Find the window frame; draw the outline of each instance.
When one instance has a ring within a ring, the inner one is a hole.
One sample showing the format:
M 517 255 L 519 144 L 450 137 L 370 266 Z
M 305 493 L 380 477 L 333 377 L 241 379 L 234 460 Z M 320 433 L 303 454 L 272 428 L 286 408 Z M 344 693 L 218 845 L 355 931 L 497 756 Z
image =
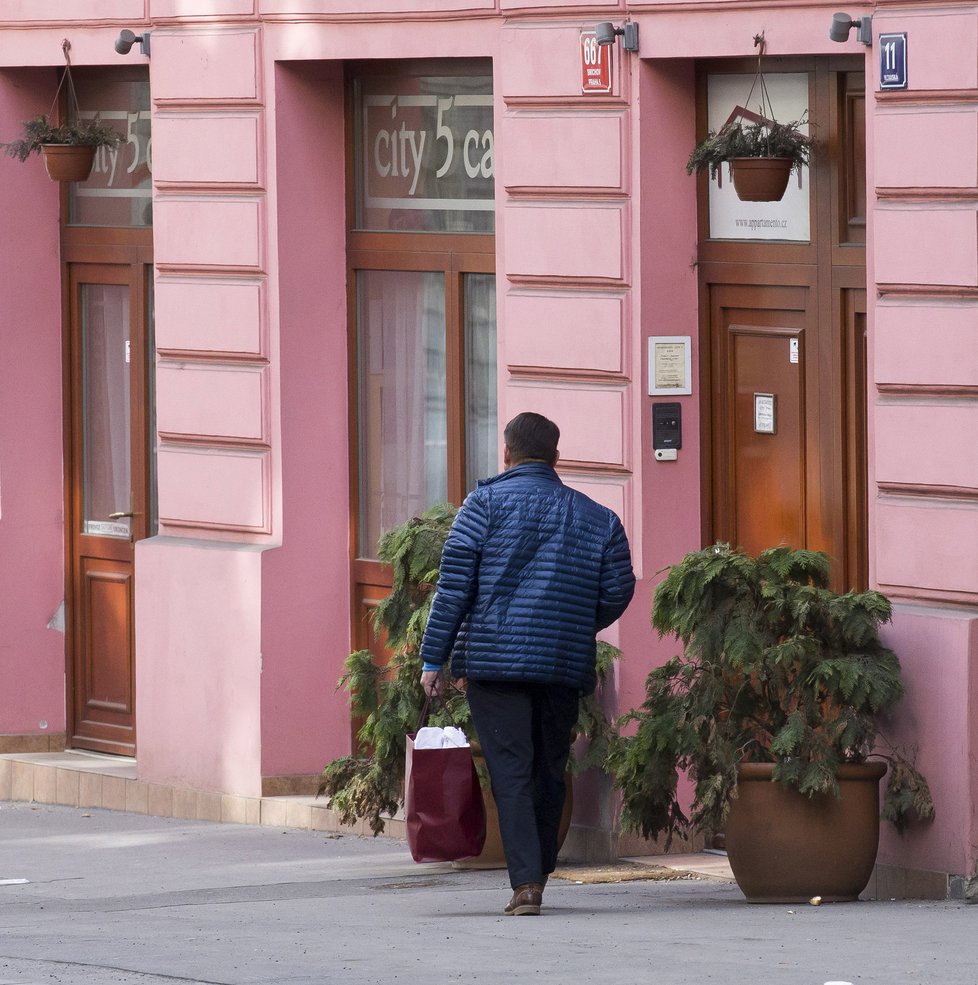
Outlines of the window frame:
M 493 73 L 488 59 L 461 59 L 449 61 L 349 62 L 346 73 L 346 231 L 348 336 L 350 509 L 351 551 L 355 579 L 376 583 L 380 564 L 360 549 L 360 426 L 358 345 L 357 270 L 442 271 L 445 281 L 447 460 L 447 490 L 449 501 L 460 505 L 466 493 L 465 400 L 465 332 L 463 276 L 470 273 L 495 275 L 496 233 L 481 233 L 357 230 L 356 224 L 355 78 L 374 73 L 379 76 L 449 74 L 464 76 Z

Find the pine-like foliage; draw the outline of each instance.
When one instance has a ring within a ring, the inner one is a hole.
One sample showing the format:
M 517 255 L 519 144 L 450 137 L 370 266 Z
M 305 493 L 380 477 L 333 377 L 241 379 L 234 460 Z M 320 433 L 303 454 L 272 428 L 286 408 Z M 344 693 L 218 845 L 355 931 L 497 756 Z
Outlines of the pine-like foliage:
M 813 139 L 801 133 L 800 129 L 807 121 L 803 119 L 779 124 L 775 121 L 751 122 L 736 120 L 726 124 L 716 131 L 709 131 L 707 136 L 693 149 L 686 166 L 687 174 L 698 173 L 708 169 L 711 178 L 716 178 L 722 164 L 739 157 L 758 158 L 788 158 L 792 160 L 792 170 L 798 170 L 809 161 Z
M 722 543 L 686 556 L 656 589 L 651 620 L 660 637 L 673 634 L 683 643 L 684 653 L 648 675 L 644 705 L 622 717 L 619 724 L 631 733 L 614 741 L 609 766 L 623 795 L 622 824 L 649 837 L 689 830 L 722 831 L 731 798 L 736 795 L 737 765 L 742 762 L 774 762 L 774 778 L 811 795 L 838 792 L 837 766 L 861 762 L 876 751 L 881 719 L 904 695 L 898 659 L 879 639 L 879 626 L 890 619 L 890 602 L 878 592 L 836 593 L 828 589 L 829 559 L 823 553 L 780 547 L 765 551 L 755 559 Z M 928 819 L 934 812 L 926 782 L 910 761 L 890 749 L 891 771 L 882 815 L 902 828 L 911 814 Z M 685 815 L 676 798 L 678 774 L 686 770 L 696 787 L 690 818 Z
M 40 152 L 42 147 L 47 144 L 102 146 L 115 146 L 121 142 L 122 134 L 107 124 L 103 124 L 98 116 L 88 120 L 71 120 L 61 124 L 50 123 L 44 114 L 23 123 L 23 135 L 20 139 L 7 143 L 0 143 L 0 147 L 10 156 L 20 161 L 25 161 L 31 154 Z
M 366 819 L 375 835 L 384 832 L 385 817 L 394 814 L 402 802 L 406 735 L 416 730 L 425 700 L 420 684 L 422 666 L 419 650 L 437 583 L 442 549 L 458 508 L 443 503 L 383 534 L 378 547 L 378 559 L 391 567 L 392 591 L 376 608 L 372 617 L 377 637 L 385 640 L 390 659 L 384 666 L 377 663 L 369 650 L 356 651 L 348 657 L 338 687 L 349 692 L 353 720 L 362 722 L 357 733 L 358 747 L 352 755 L 332 761 L 324 769 L 318 794 L 327 796 L 344 825 Z M 614 728 L 602 707 L 600 691 L 620 651 L 599 641 L 597 660 L 599 690 L 582 701 L 577 734 L 590 740 L 582 756 L 571 762 L 574 770 L 603 766 Z M 446 702 L 431 705 L 430 725 L 454 724 L 464 729 L 472 742 L 477 745 L 464 689 L 445 688 Z

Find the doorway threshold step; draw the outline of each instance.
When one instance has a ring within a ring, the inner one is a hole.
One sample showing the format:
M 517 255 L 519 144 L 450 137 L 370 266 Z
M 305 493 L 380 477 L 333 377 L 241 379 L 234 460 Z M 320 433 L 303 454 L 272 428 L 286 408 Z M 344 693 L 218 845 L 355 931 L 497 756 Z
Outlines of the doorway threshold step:
M 352 826 L 343 825 L 324 799 L 311 796 L 272 796 L 250 797 L 155 783 L 138 779 L 135 759 L 69 750 L 56 753 L 22 753 L 0 754 L 0 800 L 124 811 L 178 819 L 262 825 L 371 836 L 372 832 L 365 821 Z M 406 836 L 403 817 L 387 819 L 385 836 L 403 840 Z

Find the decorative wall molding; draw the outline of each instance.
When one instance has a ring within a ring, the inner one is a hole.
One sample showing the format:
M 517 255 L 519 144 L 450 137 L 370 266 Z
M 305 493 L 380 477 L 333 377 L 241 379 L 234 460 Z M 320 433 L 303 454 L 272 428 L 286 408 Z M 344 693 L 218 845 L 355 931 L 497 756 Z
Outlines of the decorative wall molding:
M 876 288 L 878 298 L 913 298 L 956 299 L 967 300 L 978 299 L 978 286 L 962 285 L 933 285 L 911 284 L 877 283 Z
M 974 487 L 882 481 L 878 481 L 877 486 L 880 492 L 891 496 L 917 498 L 964 500 L 978 504 L 978 487 Z
M 892 383 L 879 383 L 875 385 L 879 394 L 905 397 L 970 398 L 978 398 L 978 385 L 918 384 Z
M 877 198 L 884 201 L 931 202 L 938 204 L 943 201 L 965 202 L 972 201 L 978 204 L 978 186 L 974 187 L 877 187 L 876 192 Z

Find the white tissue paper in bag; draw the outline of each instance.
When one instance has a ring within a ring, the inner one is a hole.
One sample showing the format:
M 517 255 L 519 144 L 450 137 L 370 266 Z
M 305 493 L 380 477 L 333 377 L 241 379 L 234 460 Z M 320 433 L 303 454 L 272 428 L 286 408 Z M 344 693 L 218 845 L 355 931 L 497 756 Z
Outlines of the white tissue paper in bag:
M 426 749 L 452 747 L 468 747 L 469 743 L 464 733 L 459 729 L 453 726 L 441 727 L 426 726 L 419 729 L 415 736 L 414 743 L 414 749 Z

